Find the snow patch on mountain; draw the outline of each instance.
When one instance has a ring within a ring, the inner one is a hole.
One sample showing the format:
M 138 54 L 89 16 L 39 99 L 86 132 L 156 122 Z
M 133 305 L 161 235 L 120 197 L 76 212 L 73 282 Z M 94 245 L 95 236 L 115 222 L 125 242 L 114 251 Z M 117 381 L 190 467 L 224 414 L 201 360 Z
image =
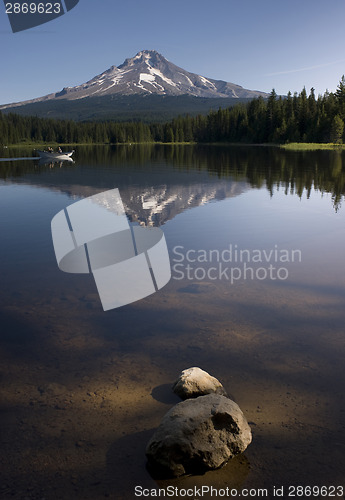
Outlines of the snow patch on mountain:
M 165 76 L 164 75 L 160 70 L 150 67 L 150 70 L 151 74 L 159 76 L 161 79 L 170 85 L 174 87 L 176 87 L 177 86 L 174 81 L 170 79 Z

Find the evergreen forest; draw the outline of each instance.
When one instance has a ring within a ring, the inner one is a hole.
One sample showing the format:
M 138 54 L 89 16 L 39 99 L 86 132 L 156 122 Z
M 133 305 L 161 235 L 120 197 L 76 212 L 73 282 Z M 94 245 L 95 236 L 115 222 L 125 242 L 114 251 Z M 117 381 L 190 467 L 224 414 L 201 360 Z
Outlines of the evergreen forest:
M 37 143 L 81 144 L 106 144 L 154 142 L 171 143 L 191 142 L 204 143 L 283 144 L 292 142 L 327 143 L 342 144 L 345 139 L 344 129 L 345 117 L 345 78 L 343 75 L 335 92 L 327 92 L 317 97 L 313 88 L 307 93 L 305 88 L 298 94 L 289 92 L 287 96 L 278 96 L 273 89 L 268 99 L 258 98 L 223 109 L 212 111 L 205 115 L 189 116 L 181 116 L 166 123 L 145 123 L 141 121 L 124 122 L 116 121 L 91 121 L 81 122 L 42 118 L 35 116 L 21 116 L 15 113 L 0 113 L 0 145 L 22 144 L 26 142 Z

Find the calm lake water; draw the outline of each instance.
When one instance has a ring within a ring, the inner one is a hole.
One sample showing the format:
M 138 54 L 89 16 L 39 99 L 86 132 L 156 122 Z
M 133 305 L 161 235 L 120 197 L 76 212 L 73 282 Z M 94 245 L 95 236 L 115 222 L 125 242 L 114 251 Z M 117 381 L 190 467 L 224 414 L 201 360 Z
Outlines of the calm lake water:
M 222 488 L 266 488 L 272 498 L 273 487 L 283 487 L 287 497 L 290 485 L 345 487 L 345 371 L 345 204 L 345 152 L 289 152 L 263 147 L 125 146 L 76 148 L 75 163 L 41 164 L 36 160 L 0 161 L 0 342 L 2 361 L 2 427 L 5 431 L 1 455 L 3 476 L 2 498 L 97 498 L 132 499 L 136 485 L 152 488 L 207 486 Z M 158 293 L 130 305 L 103 313 L 92 276 L 61 273 L 57 267 L 51 238 L 50 223 L 55 214 L 77 200 L 118 187 L 130 222 L 163 229 L 171 258 L 172 280 Z M 145 446 L 164 414 L 178 401 L 169 389 L 181 370 L 197 365 L 217 377 L 240 406 L 252 427 L 253 441 L 245 453 L 217 472 L 175 480 L 157 480 L 146 471 Z M 32 156 L 32 150 L 0 150 L 0 156 L 16 158 Z M 329 497 L 344 495 L 340 488 L 333 494 L 328 490 Z

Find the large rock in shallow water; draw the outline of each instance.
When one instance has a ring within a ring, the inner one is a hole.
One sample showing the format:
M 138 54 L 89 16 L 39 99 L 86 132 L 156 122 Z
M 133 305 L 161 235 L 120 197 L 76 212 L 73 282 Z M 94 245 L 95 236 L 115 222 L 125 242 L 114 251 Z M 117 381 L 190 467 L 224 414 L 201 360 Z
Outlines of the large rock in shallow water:
M 198 367 L 193 367 L 182 371 L 179 377 L 173 385 L 172 390 L 182 399 L 195 398 L 204 395 L 214 393 L 227 396 L 225 389 L 217 379 Z
M 209 469 L 219 468 L 231 458 L 245 450 L 250 443 L 252 438 L 250 428 L 242 412 L 237 404 L 231 400 L 223 396 L 214 393 L 194 399 L 189 399 L 177 404 L 164 416 L 160 425 L 147 446 L 146 453 L 150 465 L 166 474 L 178 476 L 188 473 L 199 473 Z

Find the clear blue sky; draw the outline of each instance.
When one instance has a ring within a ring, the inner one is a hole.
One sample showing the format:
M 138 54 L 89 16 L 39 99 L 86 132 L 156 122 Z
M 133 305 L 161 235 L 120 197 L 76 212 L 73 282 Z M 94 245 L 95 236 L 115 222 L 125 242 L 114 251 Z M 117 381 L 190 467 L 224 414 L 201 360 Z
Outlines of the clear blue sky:
M 185 69 L 215 79 L 220 79 L 239 84 L 246 88 L 268 92 L 274 87 L 279 95 L 301 90 L 305 84 L 308 91 L 313 85 L 317 94 L 335 90 L 341 77 L 345 72 L 345 0 L 212 0 L 144 0 L 80 0 L 76 7 L 60 18 L 39 27 L 13 34 L 2 1 L 0 5 L 0 104 L 34 98 L 85 82 L 112 65 L 118 66 L 127 58 L 144 49 L 155 49 L 172 62 Z

